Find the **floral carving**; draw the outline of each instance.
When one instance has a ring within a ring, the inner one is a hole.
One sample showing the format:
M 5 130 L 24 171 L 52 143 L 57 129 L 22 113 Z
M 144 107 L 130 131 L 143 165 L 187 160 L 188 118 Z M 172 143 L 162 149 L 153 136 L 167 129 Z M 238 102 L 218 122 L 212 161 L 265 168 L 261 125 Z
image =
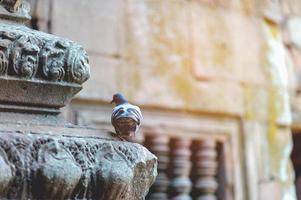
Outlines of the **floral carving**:
M 7 74 L 8 66 L 9 60 L 8 62 L 7 46 L 6 42 L 5 41 L 1 41 L 3 42 L 0 42 L 0 75 L 4 75 Z
M 49 139 L 47 143 L 40 148 L 37 153 L 38 158 L 37 162 L 38 168 L 36 171 L 34 178 L 34 185 L 39 185 L 34 192 L 35 198 L 40 199 L 61 199 L 70 198 L 71 195 L 81 177 L 82 171 L 80 167 L 76 162 L 72 155 L 64 146 L 60 144 L 55 140 Z M 57 185 L 60 185 L 60 188 L 57 188 Z M 71 176 L 68 174 L 72 174 Z
M 64 67 L 65 63 L 65 52 L 67 48 L 67 45 L 62 42 L 58 41 L 54 42 L 50 42 L 46 43 L 46 44 L 41 52 L 40 59 L 41 66 L 43 70 L 43 73 L 45 77 L 51 80 L 58 81 L 64 80 L 65 75 L 65 71 Z
M 84 50 L 80 47 L 73 49 L 70 52 L 68 61 L 68 65 L 72 66 L 69 69 L 69 78 L 70 80 L 75 82 L 81 84 L 87 80 L 89 79 L 90 75 L 89 65 L 88 56 Z
M 3 5 L 4 8 L 10 12 L 16 12 L 21 5 L 22 4 L 22 0 L 0 0 L 0 4 Z
M 19 27 L 14 25 L 0 24 L 0 28 L 7 31 L 0 31 L 0 79 L 1 75 L 16 76 L 27 79 L 50 81 L 66 82 L 80 85 L 90 77 L 89 63 L 87 54 L 81 46 L 71 41 L 67 40 L 29 29 L 25 27 Z
M 30 78 L 36 73 L 38 66 L 38 55 L 37 55 L 40 49 L 39 48 L 35 43 L 37 43 L 31 38 L 26 37 L 28 36 L 22 36 L 15 41 L 14 40 L 11 51 L 11 60 L 13 67 L 15 73 L 21 77 L 26 78 Z
M 0 176 L 0 195 L 4 195 L 8 189 L 9 184 L 12 180 L 14 175 L 14 169 L 12 165 L 10 165 L 6 154 L 4 150 L 1 147 L 0 149 L 0 174 L 3 176 Z

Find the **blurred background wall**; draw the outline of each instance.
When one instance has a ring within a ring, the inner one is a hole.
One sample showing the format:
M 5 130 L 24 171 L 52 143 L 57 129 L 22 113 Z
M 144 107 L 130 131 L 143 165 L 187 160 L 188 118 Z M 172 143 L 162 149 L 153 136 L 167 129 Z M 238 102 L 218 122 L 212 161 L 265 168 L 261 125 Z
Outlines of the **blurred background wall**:
M 137 141 L 143 143 L 159 157 L 159 176 L 147 199 L 167 199 L 173 197 L 180 199 L 261 200 L 295 200 L 295 173 L 297 186 L 301 192 L 301 182 L 298 178 L 301 171 L 301 94 L 301 0 L 295 0 L 58 0 L 30 0 L 33 2 L 31 27 L 75 40 L 84 46 L 90 57 L 92 78 L 84 85 L 83 90 L 65 112 L 66 118 L 74 123 L 110 129 L 110 116 L 112 106 L 108 103 L 115 92 L 121 92 L 133 103 L 138 104 L 143 109 L 144 117 L 143 127 Z M 292 160 L 290 158 L 293 149 Z

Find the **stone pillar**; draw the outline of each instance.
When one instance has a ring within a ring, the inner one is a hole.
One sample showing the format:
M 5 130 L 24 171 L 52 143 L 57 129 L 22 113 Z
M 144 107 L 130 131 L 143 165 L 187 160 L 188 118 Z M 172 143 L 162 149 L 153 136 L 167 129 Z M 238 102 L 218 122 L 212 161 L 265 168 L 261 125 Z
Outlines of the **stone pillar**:
M 171 200 L 192 200 L 190 193 L 192 185 L 192 183 L 189 177 L 191 169 L 192 163 L 190 162 L 190 158 L 191 154 L 190 147 L 191 142 L 189 139 L 183 138 L 176 138 L 171 141 L 172 150 L 171 151 L 171 158 L 172 156 L 171 164 L 171 173 L 173 178 L 172 178 L 170 183 L 171 191 Z
M 218 166 L 217 159 L 216 142 L 213 140 L 203 140 L 201 141 L 197 141 L 195 146 L 196 150 L 195 161 L 196 178 L 197 178 L 194 185 L 197 197 L 197 200 L 217 200 L 216 193 L 218 188 L 218 184 L 216 176 L 217 176 L 217 168 Z
M 90 77 L 90 73 L 87 54 L 81 46 L 71 41 L 27 28 L 23 23 L 30 18 L 28 4 L 21 0 L 1 0 L 0 5 L 0 199 L 52 199 L 61 200 L 65 199 L 134 200 L 140 200 L 144 198 L 149 188 L 155 180 L 157 161 L 156 157 L 145 148 L 138 144 L 120 141 L 111 137 L 106 131 L 80 127 L 69 124 L 60 117 L 60 108 L 66 105 L 76 93 L 80 91 L 83 83 Z
M 150 134 L 150 135 L 146 137 L 146 142 L 145 142 L 149 150 L 153 153 L 158 157 L 158 175 L 154 184 L 151 189 L 151 193 L 148 197 L 148 200 L 168 200 L 168 192 L 169 180 L 167 170 L 168 172 L 169 160 L 169 138 L 167 135 L 155 134 Z

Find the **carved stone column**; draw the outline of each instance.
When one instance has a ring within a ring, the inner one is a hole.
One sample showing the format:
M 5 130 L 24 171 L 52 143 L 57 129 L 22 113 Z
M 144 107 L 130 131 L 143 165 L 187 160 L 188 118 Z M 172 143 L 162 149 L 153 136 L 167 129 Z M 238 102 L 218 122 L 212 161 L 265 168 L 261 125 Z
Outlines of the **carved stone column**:
M 197 197 L 197 200 L 217 200 L 216 191 L 217 193 L 218 186 L 217 177 L 216 179 L 217 174 L 217 170 L 218 166 L 217 159 L 216 142 L 213 140 L 204 140 L 200 141 L 196 141 L 195 150 L 195 167 L 196 181 L 194 185 Z
M 158 175 L 154 184 L 151 189 L 150 194 L 147 199 L 150 200 L 168 200 L 168 190 L 169 182 L 167 170 L 168 170 L 169 160 L 169 137 L 166 135 L 154 134 L 152 134 L 146 137 L 146 144 L 149 150 L 153 153 L 158 157 Z
M 81 90 L 81 84 L 89 78 L 90 74 L 87 54 L 81 46 L 69 40 L 29 29 L 22 24 L 29 18 L 27 3 L 21 0 L 0 0 L 0 199 L 43 199 L 60 200 L 67 199 L 132 200 L 142 200 L 155 179 L 157 162 L 157 158 L 141 145 L 127 142 L 122 142 L 113 138 L 103 130 L 98 130 L 79 127 L 67 123 L 59 116 L 60 108 L 66 105 L 75 94 Z
M 171 189 L 171 200 L 191 200 L 190 193 L 192 185 L 191 181 L 189 177 L 191 169 L 191 165 L 190 158 L 191 154 L 190 147 L 191 142 L 189 139 L 181 138 L 177 138 L 172 140 L 171 141 L 171 147 L 172 145 L 171 154 L 172 159 L 171 162 L 171 173 L 172 177 L 170 185 Z

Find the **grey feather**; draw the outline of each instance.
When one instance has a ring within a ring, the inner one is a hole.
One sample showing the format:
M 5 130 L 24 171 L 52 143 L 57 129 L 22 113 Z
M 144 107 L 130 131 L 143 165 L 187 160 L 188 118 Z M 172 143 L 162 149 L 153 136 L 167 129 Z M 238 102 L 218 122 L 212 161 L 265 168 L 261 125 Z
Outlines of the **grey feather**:
M 136 134 L 141 124 L 142 119 L 142 115 L 141 111 L 139 107 L 128 103 L 124 103 L 115 107 L 112 112 L 111 121 L 112 124 L 115 129 L 116 133 L 119 137 L 128 137 L 132 136 Z

